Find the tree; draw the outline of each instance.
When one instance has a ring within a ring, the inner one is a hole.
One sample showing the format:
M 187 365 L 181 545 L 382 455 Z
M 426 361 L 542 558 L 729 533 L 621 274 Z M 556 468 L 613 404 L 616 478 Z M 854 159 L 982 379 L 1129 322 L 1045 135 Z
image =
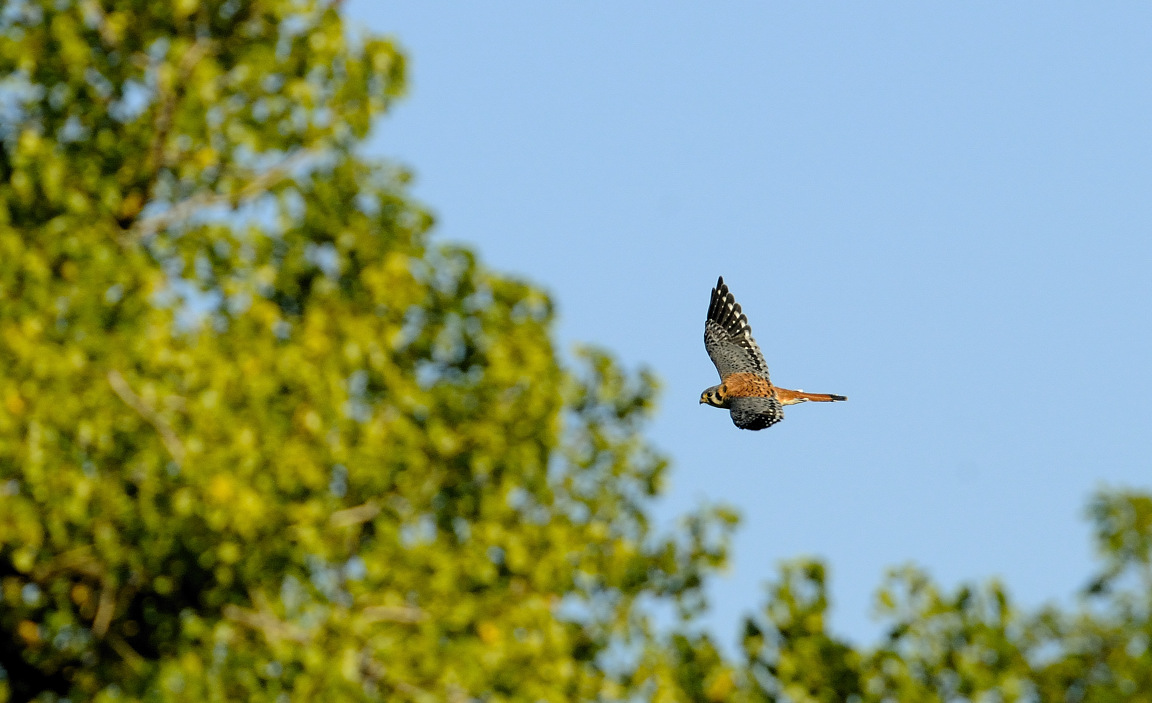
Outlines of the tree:
M 746 621 L 742 657 L 736 662 L 723 661 L 710 637 L 678 638 L 662 663 L 664 669 L 682 674 L 668 679 L 678 700 L 781 701 L 804 703 L 843 701 L 873 702 L 1048 701 L 1075 702 L 1152 701 L 1152 495 L 1115 489 L 1098 493 L 1089 505 L 1104 569 L 1086 586 L 1079 610 L 1067 613 L 1051 606 L 1029 613 L 1015 607 L 1002 584 L 964 585 L 949 594 L 921 571 L 911 567 L 893 570 L 877 598 L 883 620 L 890 626 L 886 639 L 873 648 L 857 647 L 830 634 L 825 627 L 827 598 L 825 566 L 816 561 L 801 561 L 785 565 L 778 581 L 772 585 L 762 613 Z
M 388 39 L 349 36 L 334 5 L 293 0 L 217 2 L 25 2 L 0 13 L 0 72 L 10 77 L 4 89 L 0 199 L 0 562 L 0 661 L 11 698 L 238 700 L 344 698 L 555 700 L 612 696 L 628 687 L 605 667 L 611 648 L 642 649 L 651 626 L 637 602 L 642 596 L 693 608 L 704 573 L 723 559 L 724 512 L 690 516 L 694 529 L 682 539 L 658 538 L 649 531 L 645 502 L 657 491 L 666 462 L 637 434 L 655 393 L 652 377 L 625 373 L 603 352 L 585 351 L 578 369 L 564 368 L 551 345 L 551 303 L 539 290 L 482 268 L 469 250 L 429 243 L 430 216 L 405 195 L 406 172 L 358 157 L 355 147 L 404 86 L 404 57 Z
M 533 286 L 485 269 L 471 251 L 430 240 L 432 217 L 406 194 L 407 172 L 356 153 L 370 126 L 404 90 L 404 56 L 389 39 L 350 36 L 334 4 L 296 0 L 147 3 L 142 0 L 20 1 L 0 12 L 0 256 L 0 700 L 659 700 L 994 700 L 1136 700 L 1149 689 L 1151 500 L 1139 494 L 1101 494 L 1092 507 L 1105 566 L 1092 588 L 1095 605 L 1079 613 L 1020 614 L 997 585 L 945 594 L 917 571 L 900 572 L 881 595 L 893 624 L 890 640 L 873 649 L 856 647 L 825 631 L 825 568 L 814 561 L 786 566 L 760 614 L 747 623 L 742 657 L 732 658 L 684 623 L 703 608 L 702 584 L 723 561 L 733 514 L 720 508 L 690 514 L 675 535 L 654 535 L 647 515 L 667 463 L 640 432 L 655 399 L 651 374 L 625 372 L 604 352 L 586 349 L 571 367 L 552 348 L 551 301 Z

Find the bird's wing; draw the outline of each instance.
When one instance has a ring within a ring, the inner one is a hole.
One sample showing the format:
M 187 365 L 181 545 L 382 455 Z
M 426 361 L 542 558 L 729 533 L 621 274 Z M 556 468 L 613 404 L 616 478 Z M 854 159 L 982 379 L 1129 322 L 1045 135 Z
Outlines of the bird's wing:
M 783 407 L 775 395 L 768 397 L 734 397 L 729 399 L 730 412 L 733 423 L 741 429 L 758 430 L 766 428 L 784 419 Z
M 721 276 L 712 292 L 706 321 L 704 339 L 707 352 L 718 371 L 722 381 L 733 373 L 754 373 L 768 380 L 768 368 L 761 351 L 751 334 L 751 330 L 746 316 L 725 283 Z

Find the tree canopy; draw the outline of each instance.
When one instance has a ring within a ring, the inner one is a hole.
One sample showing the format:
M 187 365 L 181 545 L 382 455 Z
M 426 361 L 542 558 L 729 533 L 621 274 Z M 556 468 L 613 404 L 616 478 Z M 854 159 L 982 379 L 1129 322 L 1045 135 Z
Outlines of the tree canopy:
M 431 240 L 432 216 L 406 193 L 409 173 L 356 151 L 372 125 L 404 91 L 405 57 L 393 40 L 349 32 L 336 4 L 303 0 L 77 0 L 16 0 L 0 12 L 0 700 L 821 701 L 1152 700 L 1152 498 L 1136 492 L 1102 492 L 1090 505 L 1103 564 L 1080 611 L 1022 613 L 997 584 L 945 592 L 913 568 L 895 572 L 878 595 L 892 634 L 871 649 L 840 640 L 826 630 L 826 571 L 818 561 L 786 564 L 759 614 L 747 621 L 741 656 L 729 657 L 695 627 L 708 576 L 723 565 L 734 514 L 720 507 L 689 514 L 670 535 L 653 530 L 649 513 L 668 462 L 642 435 L 657 389 L 651 373 L 622 370 L 607 352 L 584 348 L 570 365 L 553 348 L 551 301 L 541 289 L 484 267 L 471 250 Z

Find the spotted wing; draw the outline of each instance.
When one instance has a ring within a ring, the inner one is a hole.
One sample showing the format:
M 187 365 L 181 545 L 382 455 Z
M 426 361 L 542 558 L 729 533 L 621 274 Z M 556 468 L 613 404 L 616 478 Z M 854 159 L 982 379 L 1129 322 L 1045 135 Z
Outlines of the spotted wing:
M 712 291 L 706 322 L 704 339 L 707 352 L 723 381 L 732 373 L 754 373 L 768 380 L 768 368 L 761 351 L 751 334 L 751 330 L 746 317 L 721 277 Z
M 730 398 L 729 404 L 731 417 L 735 425 L 741 429 L 754 430 L 760 430 L 768 427 L 784 419 L 783 407 L 774 394 L 770 397 L 738 397 Z

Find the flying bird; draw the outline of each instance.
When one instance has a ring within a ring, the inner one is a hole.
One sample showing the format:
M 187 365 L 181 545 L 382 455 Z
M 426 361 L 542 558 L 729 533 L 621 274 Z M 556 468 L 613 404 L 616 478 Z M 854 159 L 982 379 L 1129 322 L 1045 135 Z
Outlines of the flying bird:
M 809 401 L 820 402 L 845 401 L 847 397 L 839 395 L 806 393 L 800 390 L 790 390 L 774 386 L 770 380 L 767 365 L 759 347 L 754 339 L 746 316 L 721 276 L 712 291 L 705 327 L 704 341 L 706 349 L 721 378 L 721 384 L 706 389 L 701 395 L 700 403 L 730 410 L 733 423 L 741 429 L 761 430 L 783 420 L 783 406 Z

